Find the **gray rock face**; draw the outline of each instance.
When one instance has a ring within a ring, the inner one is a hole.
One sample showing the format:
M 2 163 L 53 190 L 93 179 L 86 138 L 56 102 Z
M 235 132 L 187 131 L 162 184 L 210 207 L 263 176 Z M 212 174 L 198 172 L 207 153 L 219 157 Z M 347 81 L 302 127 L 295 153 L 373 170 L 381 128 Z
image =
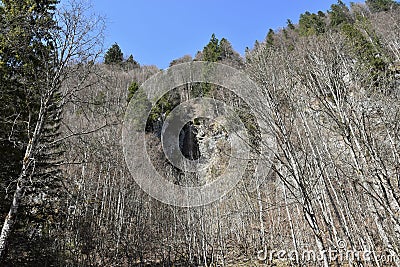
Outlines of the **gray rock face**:
M 205 183 L 209 183 L 216 179 L 223 173 L 229 162 L 230 148 L 228 140 L 228 135 L 221 125 L 215 122 L 204 121 L 202 124 L 196 125 L 197 131 L 196 137 L 197 139 L 200 155 L 200 161 L 204 166 L 204 168 L 201 168 L 199 172 L 200 179 Z

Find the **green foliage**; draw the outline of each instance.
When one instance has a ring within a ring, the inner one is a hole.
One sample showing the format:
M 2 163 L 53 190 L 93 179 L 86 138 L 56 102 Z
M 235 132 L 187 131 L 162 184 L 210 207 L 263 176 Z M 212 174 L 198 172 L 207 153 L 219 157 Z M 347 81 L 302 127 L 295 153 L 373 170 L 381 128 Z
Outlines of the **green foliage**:
M 242 64 L 240 55 L 234 51 L 230 42 L 225 38 L 223 38 L 219 41 L 213 33 L 209 42 L 204 48 L 203 51 L 197 54 L 196 59 L 211 62 L 224 61 L 237 66 Z M 163 121 L 163 118 L 168 115 L 171 110 L 179 103 L 180 99 L 179 94 L 172 92 L 163 96 L 152 109 L 149 119 L 147 123 L 147 128 L 150 130 L 157 121 Z M 201 97 L 210 95 L 217 90 L 217 86 L 206 82 L 198 83 L 192 84 L 184 90 L 188 90 L 191 97 Z M 189 56 L 185 56 L 170 63 L 170 66 L 185 62 L 189 62 L 193 59 Z M 210 69 L 204 69 L 204 76 L 207 76 L 209 72 L 212 72 L 212 65 L 210 65 Z
M 347 6 L 340 0 L 339 0 L 337 4 L 335 4 L 331 5 L 331 10 L 327 12 L 330 14 L 330 25 L 331 27 L 335 27 L 343 24 L 344 23 L 349 23 L 353 20 L 351 20 L 350 12 Z
M 53 14 L 58 1 L 52 0 L 1 0 L 0 5 L 0 150 L 0 159 L 1 163 L 0 168 L 0 211 L 3 219 L 10 206 L 10 201 L 15 184 L 13 183 L 20 174 L 25 151 L 38 121 L 39 111 L 44 97 L 50 86 L 58 86 L 49 83 L 49 77 L 54 77 L 57 62 L 53 37 L 51 33 L 57 29 Z M 44 114 L 43 131 L 38 135 L 35 144 L 38 148 L 32 156 L 34 161 L 26 172 L 31 173 L 29 184 L 24 191 L 24 197 L 20 207 L 20 212 L 12 240 L 9 244 L 9 248 L 7 264 L 14 266 L 32 265 L 34 261 L 44 264 L 49 261 L 50 252 L 39 245 L 50 237 L 44 229 L 48 229 L 57 215 L 54 211 L 55 198 L 60 197 L 60 172 L 57 165 L 60 161 L 61 147 L 54 142 L 58 137 L 60 123 L 61 101 L 60 93 L 55 92 Z M 39 198 L 43 205 L 35 205 Z M 34 245 L 27 240 L 36 240 Z M 9 186 L 8 191 L 3 190 Z M 32 250 L 35 245 L 37 250 Z
M 274 36 L 275 34 L 273 30 L 271 29 L 270 28 L 266 38 L 266 42 L 267 46 L 271 47 L 272 46 L 274 45 Z
M 243 66 L 243 62 L 241 57 L 233 48 L 230 42 L 225 38 L 223 38 L 219 41 L 213 33 L 209 42 L 204 48 L 202 52 L 199 52 L 196 58 L 204 61 L 215 62 L 222 62 L 229 65 L 239 68 Z M 199 84 L 193 87 L 193 92 L 198 96 L 204 96 L 215 90 L 217 88 L 213 85 L 205 82 L 206 83 Z M 205 70 L 207 72 L 211 70 Z
M 10 163 L 1 166 L 5 167 L 0 169 L 1 177 L 6 180 L 15 178 L 21 167 L 21 157 L 29 140 L 28 132 L 32 132 L 35 126 L 34 122 L 38 115 L 41 95 L 46 87 L 47 75 L 51 76 L 53 53 L 53 44 L 49 31 L 55 28 L 52 12 L 55 8 L 56 1 L 16 1 L 4 0 L 0 9 L 0 63 L 0 89 L 2 93 L 0 97 L 0 140 L 1 151 L 8 151 L 8 153 L 1 153 L 0 160 Z M 27 123 L 30 119 L 30 128 L 26 129 Z
M 204 48 L 199 57 L 202 60 L 212 62 L 222 61 L 226 64 L 231 65 L 235 67 L 241 67 L 243 63 L 242 64 L 242 59 L 240 55 L 234 50 L 230 42 L 225 38 L 223 38 L 219 41 L 215 36 L 215 34 L 212 34 L 211 38 L 208 44 Z
M 293 23 L 290 19 L 287 19 L 287 27 L 291 30 L 295 30 L 295 27 Z
M 143 124 L 143 122 L 141 118 L 144 118 L 148 116 L 147 111 L 151 108 L 151 104 L 147 97 L 146 93 L 142 90 L 139 88 L 132 96 L 129 102 L 129 104 L 128 108 L 130 108 L 131 114 L 135 115 L 131 118 L 131 122 L 134 127 L 137 131 L 142 131 L 145 127 L 147 128 L 146 124 Z M 151 121 L 150 125 L 153 122 Z
M 299 31 L 300 35 L 305 36 L 316 35 L 324 33 L 326 30 L 326 25 L 324 16 L 323 12 L 318 12 L 318 14 L 312 13 L 311 13 L 307 11 L 303 14 L 300 15 L 299 24 Z
M 387 11 L 393 8 L 395 8 L 399 7 L 399 3 L 395 1 L 391 0 L 366 0 L 366 3 L 371 12 L 376 12 Z
M 347 24 L 343 24 L 342 29 L 348 40 L 349 45 L 355 54 L 356 58 L 359 60 L 360 64 L 364 64 L 370 70 L 372 79 L 373 80 L 369 82 L 375 82 L 379 80 L 379 76 L 385 72 L 387 65 L 382 54 L 382 50 L 380 46 L 379 42 L 374 42 L 374 38 L 368 38 L 353 24 Z
M 219 40 L 216 38 L 214 33 L 213 33 L 209 42 L 204 48 L 203 51 L 203 60 L 206 61 L 215 62 L 219 60 L 220 58 L 221 51 L 220 48 Z
M 134 61 L 133 55 L 130 55 L 126 61 L 125 60 L 125 65 L 129 68 L 140 68 L 140 64 L 135 60 Z
M 123 54 L 118 44 L 116 43 L 112 45 L 107 51 L 104 58 L 104 63 L 108 65 L 115 64 L 121 64 L 123 61 Z
M 127 102 L 129 102 L 135 93 L 136 93 L 139 88 L 139 84 L 135 81 L 134 80 L 128 88 L 128 93 Z
M 152 108 L 149 116 L 147 121 L 146 130 L 148 131 L 152 131 L 154 130 L 154 126 L 157 122 L 158 121 L 163 122 L 165 119 L 169 114 L 180 102 L 180 96 L 177 91 L 178 90 L 173 90 L 171 91 L 170 91 L 166 94 L 162 96 Z

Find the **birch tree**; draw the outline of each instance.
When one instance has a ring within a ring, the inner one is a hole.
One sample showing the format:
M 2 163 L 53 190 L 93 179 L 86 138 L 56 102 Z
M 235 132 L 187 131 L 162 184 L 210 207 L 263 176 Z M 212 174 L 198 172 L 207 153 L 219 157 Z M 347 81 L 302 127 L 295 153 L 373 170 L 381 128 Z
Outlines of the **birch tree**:
M 4 219 L 0 237 L 0 256 L 4 261 L 6 249 L 22 208 L 21 205 L 27 205 L 32 201 L 40 205 L 54 200 L 49 196 L 57 196 L 61 187 L 61 178 L 58 166 L 60 165 L 59 156 L 62 151 L 60 145 L 63 138 L 58 134 L 63 106 L 76 88 L 70 88 L 64 92 L 60 90 L 62 81 L 70 75 L 76 75 L 78 63 L 87 63 L 97 57 L 100 52 L 103 27 L 102 19 L 94 17 L 90 18 L 86 17 L 86 8 L 82 2 L 70 2 L 56 7 L 57 1 L 52 0 L 34 1 L 6 1 L 0 2 L 0 18 L 2 22 L 0 28 L 0 61 L 1 71 L 2 101 L 10 101 L 4 107 L 8 113 L 2 113 L 2 124 L 5 126 L 2 131 L 2 145 L 7 146 L 10 155 L 17 155 L 14 171 L 9 173 L 11 201 L 9 210 Z M 80 76 L 85 76 L 85 72 L 79 69 Z

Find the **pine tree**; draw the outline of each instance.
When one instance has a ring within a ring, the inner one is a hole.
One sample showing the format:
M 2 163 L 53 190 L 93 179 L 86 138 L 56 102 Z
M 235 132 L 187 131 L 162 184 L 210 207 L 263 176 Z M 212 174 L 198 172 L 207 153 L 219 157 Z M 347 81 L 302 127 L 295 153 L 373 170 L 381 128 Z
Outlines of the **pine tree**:
M 381 54 L 382 50 L 379 43 L 374 43 L 361 32 L 354 24 L 349 24 L 347 23 L 342 26 L 342 31 L 348 39 L 349 46 L 351 47 L 360 63 L 360 64 L 364 64 L 371 74 L 371 80 L 367 83 L 376 83 L 380 78 L 386 71 L 387 65 L 384 58 Z
M 307 11 L 303 14 L 300 15 L 299 24 L 299 34 L 303 36 L 316 35 L 324 33 L 326 29 L 325 16 L 323 12 L 318 12 L 318 14 L 312 13 L 311 13 Z
M 330 14 L 330 26 L 335 27 L 343 24 L 344 23 L 350 23 L 351 19 L 350 12 L 347 6 L 340 0 L 339 0 L 337 4 L 335 4 L 331 5 L 331 10 L 327 12 Z
M 57 2 L 53 0 L 25 0 L 21 1 L 11 0 L 2 0 L 0 4 L 0 77 L 0 128 L 0 158 L 2 162 L 0 169 L 2 189 L 6 185 L 13 185 L 7 190 L 15 195 L 0 190 L 1 200 L 6 194 L 8 200 L 1 203 L 1 211 L 4 221 L 0 239 L 0 256 L 3 261 L 5 257 L 5 249 L 8 244 L 10 259 L 21 257 L 18 261 L 20 265 L 22 260 L 31 265 L 38 264 L 50 255 L 33 255 L 32 244 L 27 241 L 39 244 L 46 238 L 45 230 L 52 217 L 56 216 L 51 207 L 55 204 L 53 196 L 59 196 L 60 177 L 57 165 L 59 156 L 62 151 L 53 141 L 57 138 L 61 111 L 60 94 L 56 91 L 59 86 L 57 80 L 52 80 L 55 76 L 56 66 L 54 41 L 50 33 L 57 28 L 53 15 Z M 42 247 L 37 252 L 47 250 Z M 37 206 L 38 201 L 44 205 Z
M 219 41 L 216 37 L 214 33 L 213 33 L 209 42 L 204 48 L 202 54 L 204 62 L 205 61 L 215 62 L 222 58 L 220 56 L 221 53 L 220 48 Z
M 291 30 L 295 30 L 295 27 L 293 23 L 290 19 L 287 19 L 287 27 Z
M 269 29 L 266 39 L 267 46 L 272 47 L 274 44 L 274 36 L 275 34 L 273 30 L 271 29 Z
M 108 65 L 115 64 L 121 64 L 123 61 L 123 54 L 118 44 L 116 43 L 114 43 L 108 50 L 105 55 L 104 62 L 104 63 Z
M 128 68 L 140 68 L 140 64 L 135 60 L 134 61 L 133 55 L 130 55 L 126 61 L 125 60 L 125 64 L 126 64 Z

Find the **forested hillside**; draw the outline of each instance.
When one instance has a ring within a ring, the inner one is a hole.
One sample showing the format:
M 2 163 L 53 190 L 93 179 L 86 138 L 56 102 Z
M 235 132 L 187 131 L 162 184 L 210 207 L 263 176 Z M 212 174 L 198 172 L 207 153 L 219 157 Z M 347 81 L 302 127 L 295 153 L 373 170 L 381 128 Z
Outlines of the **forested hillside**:
M 127 111 L 133 108 L 146 81 L 161 71 L 155 66 L 142 65 L 131 55 L 126 57 L 117 42 L 103 52 L 105 21 L 82 2 L 43 0 L 0 0 L 0 213 L 2 221 L 0 240 L 0 266 L 400 266 L 400 3 L 390 0 L 369 0 L 347 6 L 340 0 L 326 12 L 302 13 L 297 24 L 290 21 L 280 29 L 268 29 L 264 40 L 258 41 L 241 56 L 227 39 L 212 35 L 209 42 L 195 56 L 187 55 L 171 60 L 170 69 L 198 62 L 211 62 L 224 64 L 250 77 L 258 87 L 246 100 L 220 85 L 196 81 L 181 84 L 157 100 L 146 120 L 145 131 L 146 151 L 155 170 L 172 184 L 193 187 L 212 183 L 229 168 L 233 148 L 228 130 L 216 122 L 200 117 L 185 124 L 179 132 L 179 148 L 187 160 L 208 162 L 208 166 L 197 173 L 175 167 L 164 154 L 163 125 L 178 106 L 192 100 L 206 98 L 224 102 L 235 111 L 246 131 L 250 151 L 238 184 L 224 196 L 211 204 L 192 207 L 168 205 L 148 195 L 137 183 L 137 175 L 151 178 L 152 172 L 129 170 L 122 140 Z M 268 132 L 272 140 L 264 138 L 263 132 Z

